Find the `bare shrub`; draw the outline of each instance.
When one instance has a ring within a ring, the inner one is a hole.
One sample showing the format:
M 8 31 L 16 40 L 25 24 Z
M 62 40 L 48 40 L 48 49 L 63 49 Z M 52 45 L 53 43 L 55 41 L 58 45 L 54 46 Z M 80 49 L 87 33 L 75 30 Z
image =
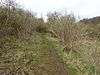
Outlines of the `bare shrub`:
M 55 13 L 49 13 L 48 16 L 48 23 L 52 31 L 53 30 L 57 36 L 61 41 L 64 46 L 65 44 L 65 48 L 68 50 L 73 49 L 71 48 L 75 45 L 73 45 L 75 41 L 79 40 L 81 35 L 80 36 L 79 28 L 75 20 L 75 19 L 74 15 L 70 14 L 71 15 L 65 15 L 67 14 L 63 15 L 58 12 L 53 12 Z

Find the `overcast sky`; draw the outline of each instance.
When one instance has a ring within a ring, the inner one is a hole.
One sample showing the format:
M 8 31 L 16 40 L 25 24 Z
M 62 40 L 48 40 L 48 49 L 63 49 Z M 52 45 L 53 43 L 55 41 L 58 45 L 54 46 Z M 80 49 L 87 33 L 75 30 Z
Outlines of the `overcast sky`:
M 42 12 L 43 17 L 44 16 L 45 16 L 47 12 L 57 10 L 58 11 L 67 10 L 69 12 L 73 12 L 77 17 L 78 15 L 82 18 L 87 17 L 85 18 L 90 17 L 99 16 L 100 14 L 100 8 L 99 10 L 100 6 L 100 0 L 18 0 L 16 1 L 21 2 L 19 3 L 25 7 L 25 8 L 35 12 L 37 12 L 38 16 L 40 16 Z

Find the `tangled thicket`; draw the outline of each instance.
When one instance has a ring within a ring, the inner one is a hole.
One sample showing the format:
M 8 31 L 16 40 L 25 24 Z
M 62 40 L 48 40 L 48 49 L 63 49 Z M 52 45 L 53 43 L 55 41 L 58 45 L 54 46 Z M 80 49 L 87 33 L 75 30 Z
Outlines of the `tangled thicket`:
M 86 23 L 85 20 L 77 22 L 73 14 L 62 14 L 58 12 L 50 13 L 48 13 L 47 18 L 48 16 L 47 22 L 44 22 L 43 18 L 37 18 L 34 14 L 29 11 L 23 9 L 16 5 L 16 3 L 12 0 L 7 0 L 2 4 L 0 6 L 0 75 L 100 75 L 100 52 L 99 48 L 100 42 L 100 34 L 99 30 L 100 26 L 100 23 L 93 23 L 89 21 L 89 23 Z

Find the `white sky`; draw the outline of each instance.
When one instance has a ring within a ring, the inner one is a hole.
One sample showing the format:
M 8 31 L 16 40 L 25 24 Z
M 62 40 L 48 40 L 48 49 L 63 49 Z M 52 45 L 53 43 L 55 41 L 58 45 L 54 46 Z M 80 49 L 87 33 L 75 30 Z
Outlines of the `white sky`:
M 74 14 L 78 16 L 78 15 L 83 18 L 86 17 L 84 18 L 98 16 L 100 15 L 100 9 L 99 11 L 100 5 L 100 0 L 16 0 L 21 3 L 21 6 L 22 4 L 25 8 L 30 10 L 34 12 L 37 12 L 38 16 L 40 16 L 42 12 L 43 17 L 44 16 L 45 16 L 47 12 L 57 10 L 57 11 L 62 10 L 60 11 L 64 10 L 67 10 L 68 12 L 72 11 Z

